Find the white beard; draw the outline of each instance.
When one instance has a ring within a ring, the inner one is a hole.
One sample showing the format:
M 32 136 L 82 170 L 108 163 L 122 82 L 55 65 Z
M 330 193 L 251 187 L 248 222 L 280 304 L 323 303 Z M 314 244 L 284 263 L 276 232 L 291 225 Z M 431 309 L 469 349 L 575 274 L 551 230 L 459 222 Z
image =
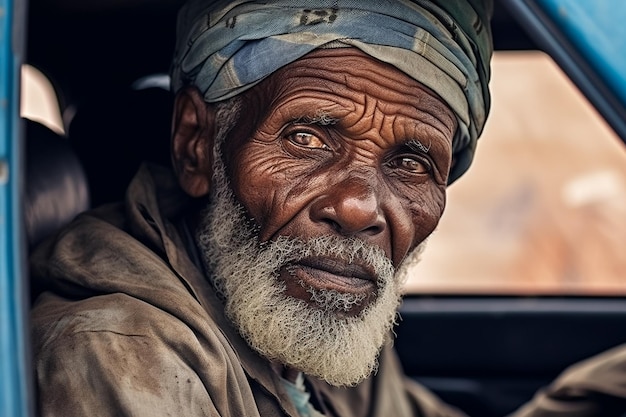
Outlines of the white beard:
M 226 315 L 251 347 L 266 358 L 319 378 L 334 386 L 349 386 L 358 384 L 376 370 L 378 354 L 386 341 L 394 324 L 401 296 L 401 285 L 407 269 L 404 261 L 399 273 L 395 273 L 393 266 L 382 250 L 359 239 L 324 236 L 304 242 L 298 239 L 283 237 L 267 242 L 260 242 L 256 229 L 246 217 L 244 209 L 236 200 L 228 184 L 218 147 L 215 152 L 214 176 L 210 202 L 197 233 L 197 241 L 202 253 L 205 265 L 217 290 L 224 296 Z M 312 295 L 309 302 L 287 295 L 285 284 L 279 277 L 279 271 L 305 257 L 328 256 L 349 262 L 355 260 L 371 267 L 378 277 L 376 293 L 371 303 L 356 316 L 338 314 L 362 302 L 364 297 L 332 290 L 305 288 Z M 410 263 L 415 262 L 420 251 L 414 250 Z

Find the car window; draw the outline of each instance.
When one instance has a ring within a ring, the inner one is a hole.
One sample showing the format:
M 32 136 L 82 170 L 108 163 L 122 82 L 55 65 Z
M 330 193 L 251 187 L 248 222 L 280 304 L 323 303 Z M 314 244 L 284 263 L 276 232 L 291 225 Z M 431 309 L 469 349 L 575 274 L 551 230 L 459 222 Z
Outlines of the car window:
M 449 188 L 447 208 L 438 229 L 431 237 L 420 264 L 412 270 L 407 286 L 408 293 L 477 294 L 603 295 L 624 295 L 623 273 L 626 269 L 626 192 L 626 149 L 620 140 L 552 60 L 541 52 L 509 52 L 496 52 L 492 65 L 493 74 L 490 85 L 493 98 L 490 117 L 480 140 L 473 165 L 465 175 Z

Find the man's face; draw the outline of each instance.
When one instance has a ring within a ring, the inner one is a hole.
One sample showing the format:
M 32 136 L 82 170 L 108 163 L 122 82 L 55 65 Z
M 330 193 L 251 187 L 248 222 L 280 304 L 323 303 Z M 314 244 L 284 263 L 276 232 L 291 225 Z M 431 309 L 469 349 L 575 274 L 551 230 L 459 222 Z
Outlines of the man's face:
M 449 109 L 432 94 L 401 73 L 351 49 L 318 51 L 288 66 L 242 96 L 239 112 L 218 111 L 218 148 L 225 157 L 214 160 L 210 203 L 197 230 L 198 242 L 215 285 L 226 298 L 226 313 L 249 344 L 263 356 L 337 385 L 353 385 L 376 369 L 376 357 L 393 324 L 400 295 L 400 276 L 396 269 L 434 229 L 443 210 L 455 120 Z M 235 124 L 223 120 L 238 114 Z
M 396 69 L 381 63 L 352 48 L 317 51 L 279 71 L 244 96 L 241 121 L 226 141 L 227 169 L 236 198 L 255 221 L 262 241 L 273 240 L 280 236 L 296 237 L 305 240 L 324 235 L 355 237 L 380 248 L 397 268 L 408 254 L 434 230 L 444 209 L 446 181 L 451 161 L 451 144 L 457 121 L 449 108 L 431 92 Z M 317 288 L 364 295 L 367 301 L 355 308 L 355 313 L 376 295 L 375 278 L 368 268 L 331 259 L 309 259 L 280 272 L 289 294 L 307 301 L 309 295 L 300 283 Z

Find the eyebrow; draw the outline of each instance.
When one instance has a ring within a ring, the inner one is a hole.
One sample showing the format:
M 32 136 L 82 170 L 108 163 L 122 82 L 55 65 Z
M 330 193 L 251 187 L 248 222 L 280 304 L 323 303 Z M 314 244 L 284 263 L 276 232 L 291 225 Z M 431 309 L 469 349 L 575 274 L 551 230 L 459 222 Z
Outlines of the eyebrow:
M 330 116 L 326 111 L 320 110 L 313 116 L 303 116 L 298 118 L 293 121 L 295 123 L 310 124 L 314 124 L 318 125 L 323 126 L 333 125 L 338 123 L 340 119 Z
M 426 146 L 418 140 L 416 138 L 405 143 L 404 146 L 405 146 L 414 151 L 425 153 L 427 153 L 430 151 L 431 145 Z

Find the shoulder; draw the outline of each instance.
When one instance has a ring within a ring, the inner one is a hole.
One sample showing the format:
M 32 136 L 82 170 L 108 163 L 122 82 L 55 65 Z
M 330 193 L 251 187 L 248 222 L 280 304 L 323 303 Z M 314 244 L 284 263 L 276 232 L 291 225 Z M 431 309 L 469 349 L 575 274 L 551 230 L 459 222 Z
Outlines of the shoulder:
M 119 293 L 93 297 L 79 301 L 71 301 L 46 293 L 33 312 L 33 342 L 34 364 L 40 406 L 44 415 L 178 415 L 218 415 L 215 399 L 224 389 L 214 375 L 237 374 L 235 362 L 224 359 L 229 357 L 228 348 L 217 335 L 220 330 L 205 331 L 199 336 L 184 320 L 141 300 Z
M 185 322 L 184 318 L 177 318 L 155 306 L 122 293 L 115 293 L 91 297 L 81 300 L 69 300 L 46 292 L 41 298 L 31 313 L 33 350 L 37 370 L 44 370 L 50 367 L 81 368 L 107 367 L 112 370 L 119 369 L 129 373 L 142 369 L 148 370 L 162 362 L 171 362 L 179 352 L 171 346 L 181 344 L 181 340 L 187 345 L 192 346 L 197 343 L 193 332 Z

